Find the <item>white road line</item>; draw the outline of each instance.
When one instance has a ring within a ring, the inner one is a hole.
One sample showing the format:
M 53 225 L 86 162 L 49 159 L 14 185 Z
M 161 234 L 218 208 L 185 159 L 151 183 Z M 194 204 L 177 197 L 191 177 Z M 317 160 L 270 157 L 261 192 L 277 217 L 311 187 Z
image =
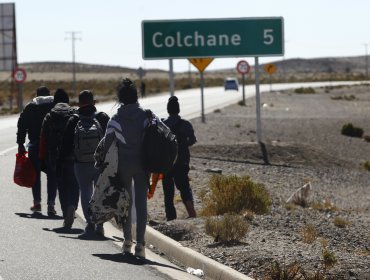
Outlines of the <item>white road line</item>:
M 5 155 L 9 152 L 14 150 L 18 148 L 18 146 L 13 146 L 13 147 L 6 149 L 2 151 L 0 151 L 0 156 L 4 156 Z M 0 280 L 2 280 L 1 277 L 0 275 Z

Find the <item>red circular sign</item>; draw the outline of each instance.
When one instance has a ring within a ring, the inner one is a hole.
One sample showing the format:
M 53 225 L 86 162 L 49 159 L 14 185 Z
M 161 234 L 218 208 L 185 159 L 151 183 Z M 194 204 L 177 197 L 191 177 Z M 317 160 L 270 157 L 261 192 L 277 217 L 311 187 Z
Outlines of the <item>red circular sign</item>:
M 21 68 L 17 68 L 14 72 L 13 75 L 13 79 L 18 83 L 22 83 L 26 80 L 27 76 L 26 72 L 25 70 Z
M 241 74 L 245 74 L 249 73 L 249 72 L 251 68 L 247 61 L 243 60 L 242 60 L 237 63 L 237 71 Z

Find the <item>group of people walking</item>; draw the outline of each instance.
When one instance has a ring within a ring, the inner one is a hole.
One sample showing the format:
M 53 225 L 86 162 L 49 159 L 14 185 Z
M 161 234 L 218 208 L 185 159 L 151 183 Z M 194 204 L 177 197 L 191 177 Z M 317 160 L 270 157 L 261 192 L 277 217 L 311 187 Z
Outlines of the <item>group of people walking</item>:
M 79 199 L 86 222 L 85 232 L 104 236 L 104 229 L 103 224 L 93 224 L 89 214 L 89 203 L 100 172 L 94 165 L 94 153 L 100 141 L 104 138 L 105 147 L 109 147 L 112 141 L 113 131 L 118 135 L 118 167 L 117 172 L 120 186 L 128 191 L 130 197 L 135 199 L 136 215 L 136 237 L 135 256 L 145 259 L 145 235 L 147 220 L 147 195 L 150 183 L 150 174 L 144 169 L 142 161 L 142 141 L 145 130 L 149 122 L 146 111 L 139 105 L 137 89 L 134 83 L 128 79 L 123 79 L 117 89 L 117 94 L 119 105 L 116 113 L 110 118 L 106 113 L 97 111 L 93 94 L 91 90 L 85 90 L 79 93 L 78 100 L 78 108 L 74 108 L 69 105 L 69 97 L 66 91 L 58 88 L 52 97 L 48 88 L 44 86 L 38 88 L 35 97 L 24 109 L 19 118 L 17 134 L 18 154 L 26 153 L 25 141 L 28 134 L 28 153 L 36 171 L 36 181 L 32 188 L 33 204 L 29 210 L 36 212 L 41 212 L 41 171 L 45 172 L 47 177 L 47 215 L 52 216 L 56 215 L 55 202 L 58 192 L 63 218 L 63 226 L 68 229 L 72 227 Z M 172 131 L 176 135 L 178 142 L 178 157 L 171 171 L 164 175 L 163 182 L 163 187 L 165 198 L 165 210 L 167 220 L 177 219 L 176 211 L 173 202 L 174 198 L 175 186 L 180 190 L 182 200 L 190 217 L 196 217 L 194 206 L 194 201 L 188 178 L 190 157 L 189 146 L 193 145 L 196 141 L 193 128 L 190 122 L 181 119 L 178 98 L 174 96 L 169 99 L 167 106 L 169 117 L 163 121 Z M 123 246 L 123 253 L 130 253 L 133 243 L 131 213 L 133 202 L 130 198 L 129 215 L 123 226 L 124 241 Z

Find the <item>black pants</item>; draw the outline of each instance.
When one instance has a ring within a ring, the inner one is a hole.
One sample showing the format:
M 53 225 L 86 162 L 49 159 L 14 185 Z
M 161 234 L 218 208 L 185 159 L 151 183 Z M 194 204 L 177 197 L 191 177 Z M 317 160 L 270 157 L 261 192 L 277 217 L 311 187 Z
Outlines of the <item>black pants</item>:
M 167 220 L 172 220 L 177 218 L 176 211 L 174 205 L 175 185 L 180 192 L 181 198 L 184 203 L 187 201 L 193 201 L 193 197 L 192 190 L 190 187 L 188 175 L 189 171 L 189 165 L 175 165 L 173 169 L 168 173 L 164 177 L 162 183 L 163 183 L 164 199 L 166 216 Z

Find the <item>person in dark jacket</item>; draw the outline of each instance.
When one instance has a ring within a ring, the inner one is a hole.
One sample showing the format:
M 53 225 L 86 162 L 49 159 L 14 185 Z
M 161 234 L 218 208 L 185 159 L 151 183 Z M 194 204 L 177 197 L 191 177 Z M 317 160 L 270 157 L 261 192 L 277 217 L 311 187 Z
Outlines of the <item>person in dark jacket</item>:
M 75 211 L 77 209 L 79 198 L 79 190 L 77 181 L 74 172 L 74 164 L 73 160 L 67 158 L 62 161 L 60 155 L 60 151 L 62 143 L 63 134 L 68 120 L 77 110 L 69 106 L 69 97 L 67 93 L 64 89 L 57 89 L 54 95 L 54 107 L 45 117 L 42 126 L 40 140 L 40 151 L 39 153 L 40 159 L 46 162 L 47 171 L 49 175 L 56 177 L 56 183 L 60 202 L 64 220 L 64 227 L 71 228 L 74 221 Z
M 42 86 L 37 89 L 36 96 L 31 102 L 26 105 L 18 120 L 17 129 L 17 135 L 18 153 L 22 154 L 26 152 L 25 144 L 27 133 L 29 138 L 28 149 L 29 156 L 34 166 L 37 174 L 35 183 L 32 188 L 33 200 L 33 206 L 29 209 L 34 212 L 41 212 L 41 179 L 40 181 L 42 163 L 39 158 L 39 151 L 40 133 L 43 120 L 45 115 L 54 107 L 53 96 L 50 96 L 50 91 L 46 86 Z M 55 180 L 47 174 L 48 206 L 48 215 L 56 215 L 54 204 L 55 205 L 56 190 L 55 185 Z
M 99 235 L 104 235 L 104 229 L 102 224 L 94 225 L 91 221 L 88 211 L 89 204 L 93 191 L 94 185 L 95 185 L 99 175 L 99 170 L 94 167 L 94 160 L 93 156 L 96 146 L 93 149 L 91 156 L 91 160 L 80 161 L 77 155 L 76 130 L 78 127 L 79 121 L 85 118 L 89 118 L 98 122 L 101 130 L 101 137 L 103 137 L 109 120 L 109 116 L 106 113 L 102 112 L 97 113 L 92 92 L 88 90 L 84 90 L 79 95 L 79 108 L 76 114 L 72 115 L 68 121 L 64 132 L 61 150 L 61 158 L 64 159 L 73 158 L 74 162 L 74 171 L 80 190 L 81 204 L 84 216 L 87 222 L 85 230 L 86 233 L 90 233 L 94 231 Z M 83 142 L 81 146 L 85 145 Z
M 196 212 L 194 208 L 194 201 L 191 187 L 190 187 L 188 175 L 189 171 L 190 156 L 189 147 L 193 145 L 196 141 L 196 139 L 193 128 L 190 122 L 183 119 L 179 116 L 180 110 L 178 99 L 175 95 L 168 99 L 167 109 L 169 116 L 164 122 L 176 136 L 178 143 L 178 155 L 175 164 L 171 171 L 164 175 L 163 182 L 162 180 L 163 186 L 165 207 L 166 217 L 168 221 L 172 220 L 177 218 L 176 210 L 174 206 L 174 196 L 175 190 L 174 185 L 180 192 L 181 198 L 187 210 L 189 217 L 196 217 Z

